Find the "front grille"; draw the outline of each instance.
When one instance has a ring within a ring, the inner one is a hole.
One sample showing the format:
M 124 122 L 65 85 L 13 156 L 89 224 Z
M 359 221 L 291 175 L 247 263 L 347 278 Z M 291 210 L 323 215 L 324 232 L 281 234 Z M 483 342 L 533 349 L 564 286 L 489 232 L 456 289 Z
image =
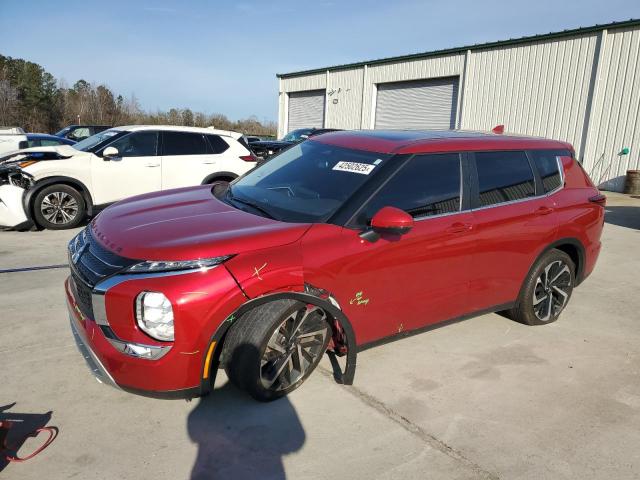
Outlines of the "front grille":
M 83 314 L 89 318 L 94 319 L 92 304 L 92 293 L 91 288 L 82 281 L 76 272 L 72 270 L 71 272 L 73 281 L 72 283 L 74 295 L 79 308 Z
M 108 250 L 100 244 L 96 238 L 91 233 L 90 227 L 87 227 L 69 242 L 69 260 L 72 271 L 79 280 L 84 284 L 91 288 L 104 279 L 138 262 L 137 260 L 126 258 Z
M 70 265 L 73 282 L 73 287 L 75 298 L 82 313 L 89 318 L 93 319 L 92 294 L 93 287 L 102 280 L 119 272 L 137 262 L 137 260 L 129 259 L 121 256 L 104 248 L 92 234 L 88 226 L 70 241 L 68 248 Z

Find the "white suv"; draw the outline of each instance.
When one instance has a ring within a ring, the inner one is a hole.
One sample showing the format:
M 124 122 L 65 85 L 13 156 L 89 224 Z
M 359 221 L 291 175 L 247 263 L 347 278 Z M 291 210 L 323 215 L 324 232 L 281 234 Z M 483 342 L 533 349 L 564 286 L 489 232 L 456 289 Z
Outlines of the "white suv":
M 76 227 L 87 215 L 93 215 L 104 206 L 128 197 L 155 191 L 197 185 L 231 181 L 254 167 L 257 159 L 245 145 L 241 133 L 204 128 L 168 126 L 124 126 L 103 131 L 72 146 L 32 148 L 23 150 L 0 159 L 0 227 L 25 227 L 34 223 L 43 228 L 60 229 Z

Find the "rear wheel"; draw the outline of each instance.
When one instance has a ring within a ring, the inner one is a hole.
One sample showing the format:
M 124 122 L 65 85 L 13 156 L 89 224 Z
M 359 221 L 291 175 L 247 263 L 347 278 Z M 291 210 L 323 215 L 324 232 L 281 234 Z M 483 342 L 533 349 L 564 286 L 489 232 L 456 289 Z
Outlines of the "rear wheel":
M 559 250 L 554 249 L 549 251 L 539 258 L 526 279 L 515 307 L 508 312 L 510 317 L 515 320 L 530 325 L 542 325 L 556 321 L 570 299 L 575 281 L 575 266 L 569 255 Z
M 56 184 L 44 188 L 37 194 L 34 200 L 34 217 L 38 225 L 47 229 L 56 230 L 71 228 L 76 227 L 84 218 L 86 214 L 86 205 L 81 193 L 69 185 L 61 184 Z
M 331 332 L 326 313 L 321 308 L 292 300 L 279 300 L 257 307 L 242 316 L 232 328 L 225 343 L 223 356 L 225 363 L 225 369 L 230 381 L 256 399 L 262 401 L 271 401 L 286 395 L 300 386 L 318 365 L 331 337 Z

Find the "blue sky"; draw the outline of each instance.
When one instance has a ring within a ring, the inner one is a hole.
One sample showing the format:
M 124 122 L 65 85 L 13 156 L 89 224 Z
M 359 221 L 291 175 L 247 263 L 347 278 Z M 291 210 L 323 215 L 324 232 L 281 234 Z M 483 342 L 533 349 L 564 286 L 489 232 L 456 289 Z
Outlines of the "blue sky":
M 71 84 L 81 78 L 91 82 L 103 83 L 125 96 L 135 93 L 144 109 L 190 108 L 195 111 L 224 113 L 234 120 L 254 114 L 260 119 L 275 120 L 277 115 L 277 81 L 274 74 L 364 60 L 478 43 L 640 17 L 640 2 L 636 0 L 586 0 L 582 1 L 542 0 L 435 0 L 431 1 L 391 0 L 383 2 L 303 0 L 235 1 L 93 0 L 29 1 L 0 0 L 0 54 L 36 61 L 57 77 Z

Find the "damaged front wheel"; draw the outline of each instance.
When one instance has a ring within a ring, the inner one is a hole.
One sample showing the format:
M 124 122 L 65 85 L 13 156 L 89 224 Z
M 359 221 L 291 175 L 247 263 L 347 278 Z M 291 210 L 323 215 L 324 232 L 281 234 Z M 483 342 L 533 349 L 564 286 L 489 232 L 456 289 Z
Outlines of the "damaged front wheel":
M 227 374 L 232 383 L 246 391 L 257 400 L 268 401 L 284 396 L 300 386 L 318 365 L 326 349 L 331 337 L 331 331 L 325 311 L 319 307 L 292 300 L 278 300 L 259 306 L 243 315 L 232 328 L 225 343 L 223 355 Z

